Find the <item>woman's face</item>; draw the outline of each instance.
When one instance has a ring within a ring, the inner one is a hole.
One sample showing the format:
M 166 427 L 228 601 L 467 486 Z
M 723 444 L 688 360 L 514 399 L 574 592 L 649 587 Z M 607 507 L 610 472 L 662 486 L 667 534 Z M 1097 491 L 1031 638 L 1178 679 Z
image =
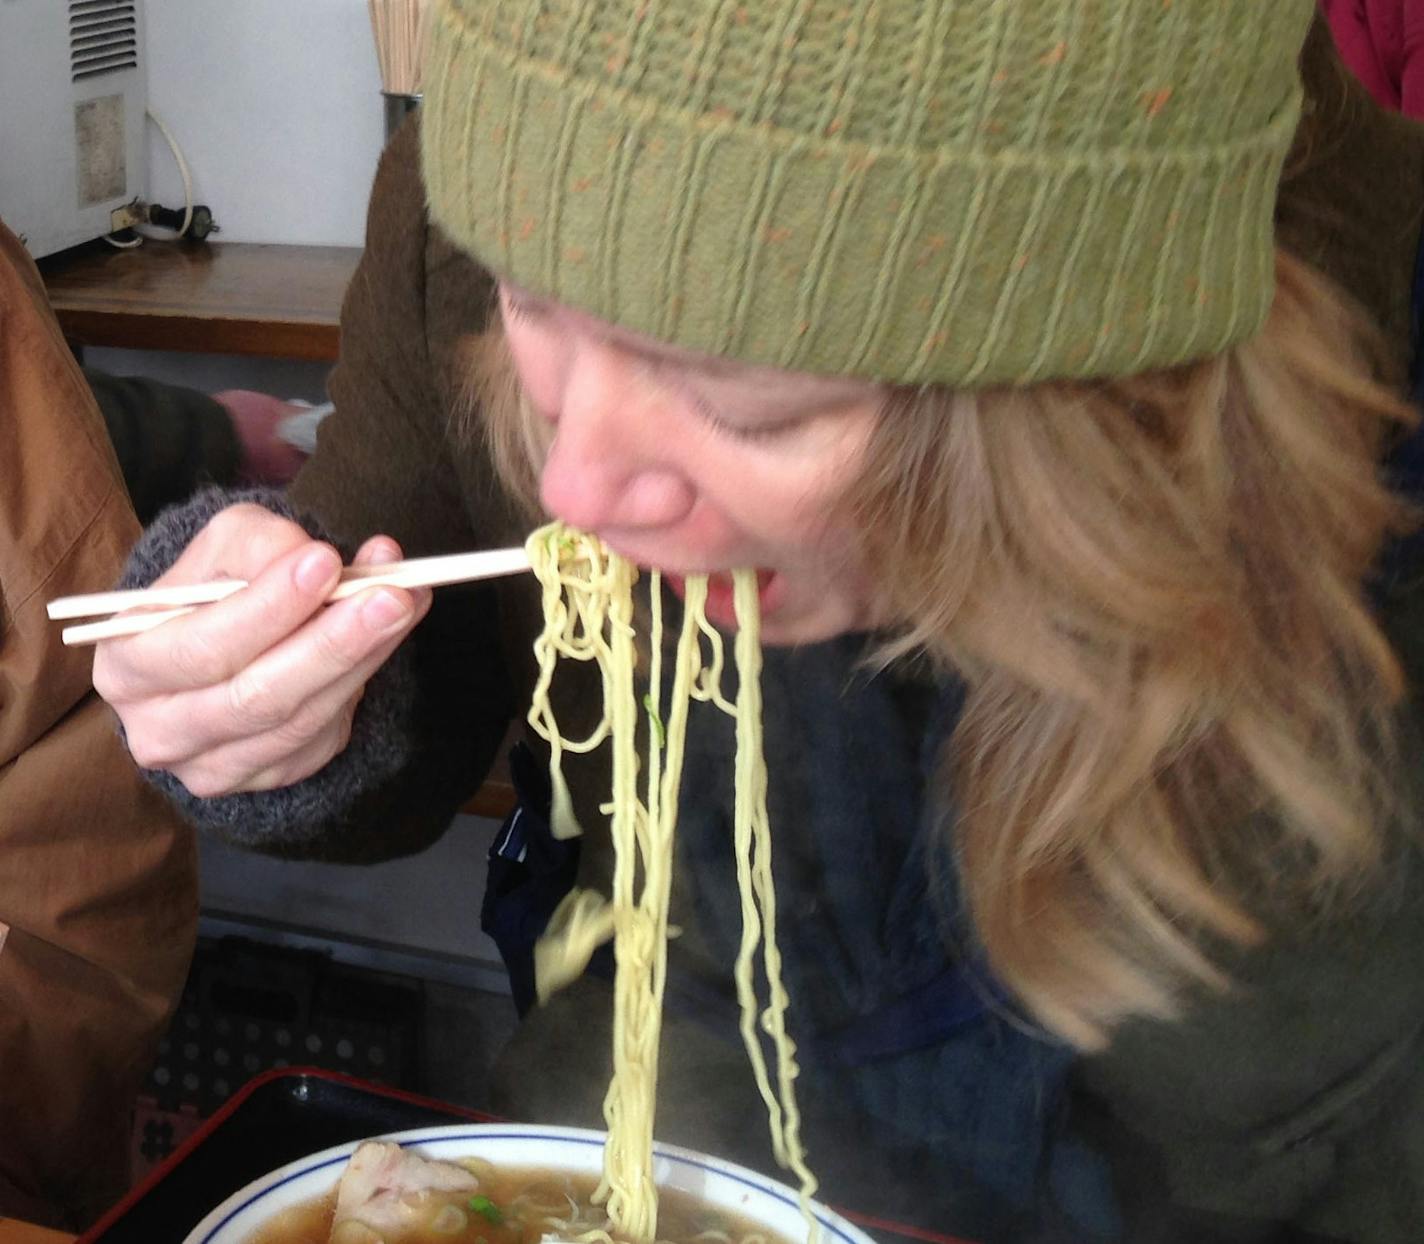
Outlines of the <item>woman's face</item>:
M 500 304 L 507 339 L 522 385 L 535 413 L 552 424 L 553 439 L 541 473 L 541 497 L 547 511 L 568 524 L 597 534 L 614 550 L 644 567 L 658 568 L 678 590 L 684 574 L 710 573 L 707 618 L 723 628 L 734 624 L 729 570 L 746 566 L 758 570 L 765 642 L 779 644 L 814 642 L 875 625 L 867 579 L 855 558 L 853 539 L 835 504 L 862 464 L 885 390 L 870 382 L 749 366 L 685 352 L 501 283 Z

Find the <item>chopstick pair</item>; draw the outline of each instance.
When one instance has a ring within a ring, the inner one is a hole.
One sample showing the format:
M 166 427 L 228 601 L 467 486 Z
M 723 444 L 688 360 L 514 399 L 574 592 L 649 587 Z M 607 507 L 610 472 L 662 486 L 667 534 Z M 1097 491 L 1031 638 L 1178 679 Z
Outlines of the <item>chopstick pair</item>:
M 88 645 L 104 639 L 137 634 L 194 611 L 198 606 L 223 600 L 249 585 L 245 580 L 219 580 L 202 583 L 89 594 L 59 598 L 49 603 L 46 610 L 51 621 L 104 616 L 106 620 L 67 627 L 61 634 L 65 646 Z M 340 580 L 326 600 L 329 604 L 373 587 L 390 586 L 406 588 L 431 587 L 512 575 L 530 569 L 529 558 L 522 547 L 420 558 L 379 565 L 344 568 Z M 143 609 L 136 613 L 124 612 L 133 609 Z

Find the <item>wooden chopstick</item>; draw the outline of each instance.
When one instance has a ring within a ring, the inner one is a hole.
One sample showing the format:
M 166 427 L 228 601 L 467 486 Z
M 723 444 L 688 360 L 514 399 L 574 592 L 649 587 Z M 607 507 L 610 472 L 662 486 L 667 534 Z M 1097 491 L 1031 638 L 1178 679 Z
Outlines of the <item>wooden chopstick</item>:
M 97 593 L 59 598 L 47 604 L 48 617 L 55 620 L 122 614 L 105 620 L 65 628 L 61 639 L 68 646 L 91 644 L 103 639 L 140 633 L 191 612 L 199 605 L 222 601 L 248 585 L 244 580 L 217 580 L 204 583 Z M 328 604 L 374 587 L 389 586 L 408 588 L 445 585 L 521 573 L 531 568 L 524 548 L 510 548 L 414 559 L 382 565 L 345 568 L 328 599 Z M 124 613 L 132 609 L 143 609 L 137 613 Z

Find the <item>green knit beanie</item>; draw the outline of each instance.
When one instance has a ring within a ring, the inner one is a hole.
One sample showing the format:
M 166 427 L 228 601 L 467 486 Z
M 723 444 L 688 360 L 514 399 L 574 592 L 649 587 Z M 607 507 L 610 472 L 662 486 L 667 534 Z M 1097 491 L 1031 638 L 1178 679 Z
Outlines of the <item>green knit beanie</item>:
M 1278 179 L 1301 107 L 1296 62 L 1315 4 L 1308 0 L 437 0 L 422 122 L 425 178 L 433 220 L 487 267 L 525 287 L 627 328 L 692 350 L 798 370 L 967 387 L 1059 377 L 1124 375 L 1215 353 L 1259 330 L 1273 296 L 1273 209 Z

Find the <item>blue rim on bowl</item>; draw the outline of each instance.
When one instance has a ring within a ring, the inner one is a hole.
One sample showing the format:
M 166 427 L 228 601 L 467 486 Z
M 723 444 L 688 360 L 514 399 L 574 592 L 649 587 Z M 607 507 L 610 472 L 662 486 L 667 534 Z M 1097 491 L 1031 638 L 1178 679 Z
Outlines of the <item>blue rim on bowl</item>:
M 506 1168 L 554 1170 L 597 1176 L 601 1168 L 604 1133 L 589 1130 L 518 1124 L 469 1124 L 418 1129 L 380 1137 L 435 1158 L 479 1157 Z M 660 1187 L 678 1188 L 740 1215 L 753 1224 L 795 1244 L 805 1237 L 797 1193 L 783 1184 L 735 1164 L 675 1146 L 655 1144 L 655 1177 Z M 361 1142 L 354 1141 L 296 1160 L 246 1185 L 215 1208 L 185 1238 L 182 1244 L 242 1244 L 279 1211 L 323 1195 L 334 1186 L 347 1160 Z M 867 1235 L 817 1201 L 812 1204 L 824 1244 L 874 1244 Z

